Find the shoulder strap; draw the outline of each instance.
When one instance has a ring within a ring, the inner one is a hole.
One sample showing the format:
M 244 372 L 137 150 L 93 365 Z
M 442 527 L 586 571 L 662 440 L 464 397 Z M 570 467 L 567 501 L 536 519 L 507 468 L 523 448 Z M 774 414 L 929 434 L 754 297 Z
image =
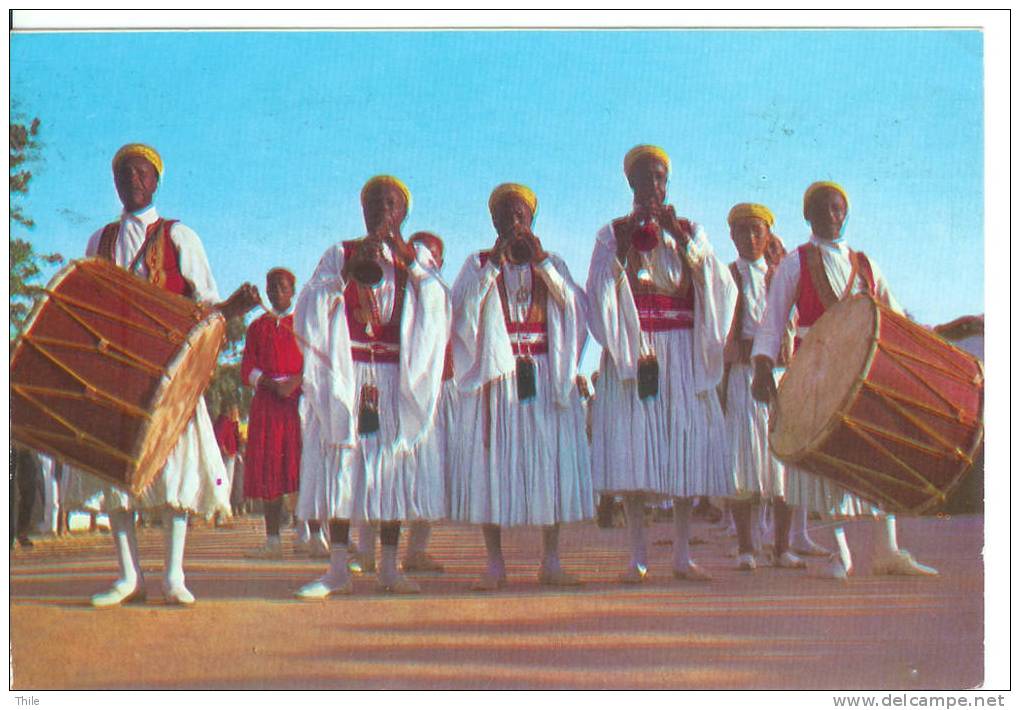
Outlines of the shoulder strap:
M 808 243 L 800 254 L 807 260 L 806 266 L 815 291 L 822 305 L 826 310 L 837 302 L 837 298 L 825 273 L 819 248 L 814 244 Z
M 733 323 L 730 330 L 730 335 L 731 339 L 736 340 L 740 339 L 742 335 L 742 328 L 743 314 L 746 307 L 745 296 L 743 290 L 742 276 L 740 274 L 737 262 L 732 262 L 729 266 L 730 271 L 738 290 L 738 294 Z
M 113 251 L 119 232 L 120 222 L 112 222 L 104 226 L 100 239 L 96 255 L 108 261 L 113 261 Z
M 868 258 L 863 252 L 850 250 L 851 258 L 854 263 L 854 268 L 859 275 L 864 278 L 867 287 L 867 291 L 872 297 L 876 296 L 877 290 L 876 284 L 872 267 Z

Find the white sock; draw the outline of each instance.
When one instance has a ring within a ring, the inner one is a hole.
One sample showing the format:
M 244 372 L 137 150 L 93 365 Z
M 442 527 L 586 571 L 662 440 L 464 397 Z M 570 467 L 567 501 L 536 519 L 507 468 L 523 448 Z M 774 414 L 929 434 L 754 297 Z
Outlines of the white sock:
M 346 583 L 349 579 L 348 562 L 348 553 L 346 544 L 335 544 L 330 547 L 330 561 L 328 570 L 324 577 L 330 586 L 337 587 Z
M 183 586 L 185 582 L 183 563 L 186 539 L 188 516 L 188 512 L 167 511 L 164 516 L 164 529 L 166 540 L 165 581 L 169 587 Z
M 838 548 L 840 559 L 845 569 L 849 571 L 852 565 L 852 559 L 844 527 L 841 525 L 833 528 L 833 532 Z
M 623 495 L 623 501 L 631 549 L 631 567 L 647 567 L 647 539 L 644 516 L 644 500 L 642 495 Z
M 119 510 L 109 513 L 112 536 L 118 560 L 120 575 L 114 586 L 128 588 L 137 586 L 142 580 L 142 573 L 137 548 L 137 542 L 133 511 Z
M 378 569 L 378 579 L 381 584 L 386 585 L 391 585 L 398 579 L 397 560 L 397 545 L 381 545 L 381 560 Z
M 674 569 L 682 570 L 688 567 L 692 562 L 690 555 L 689 538 L 690 517 L 692 508 L 692 500 L 687 498 L 673 498 L 674 523 L 673 562 Z
M 879 517 L 875 521 L 877 528 L 874 533 L 874 543 L 878 552 L 894 555 L 899 552 L 896 525 L 896 517 L 892 514 L 887 514 L 883 517 Z
M 281 535 L 267 535 L 267 546 L 272 547 L 277 547 L 281 546 Z
M 790 547 L 810 548 L 813 542 L 808 535 L 807 526 L 807 511 L 805 507 L 801 506 L 791 507 L 790 542 Z
M 302 523 L 298 525 L 297 532 L 297 538 L 299 542 L 305 543 L 309 542 L 310 538 L 310 530 L 307 521 L 303 521 Z
M 560 528 L 558 524 L 543 526 L 542 535 L 542 544 L 543 548 L 542 559 L 542 568 L 550 572 L 556 572 L 561 570 L 558 550 L 559 534 Z
M 428 521 L 420 520 L 411 522 L 408 537 L 406 555 L 410 557 L 424 554 L 427 546 L 431 531 L 431 526 Z

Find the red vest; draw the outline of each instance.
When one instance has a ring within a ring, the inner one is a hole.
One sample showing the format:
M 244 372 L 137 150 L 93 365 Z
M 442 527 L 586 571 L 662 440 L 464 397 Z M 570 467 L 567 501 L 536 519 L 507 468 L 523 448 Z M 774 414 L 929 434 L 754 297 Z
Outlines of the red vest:
M 149 282 L 173 293 L 189 298 L 193 297 L 193 287 L 181 274 L 179 262 L 180 253 L 170 237 L 172 226 L 178 221 L 159 218 L 147 227 L 145 253 L 142 258 L 148 271 Z M 113 250 L 119 234 L 120 222 L 116 222 L 106 225 L 99 241 L 98 256 L 113 262 Z
M 512 321 L 509 313 L 508 300 L 502 271 L 497 278 L 497 285 L 504 317 L 505 326 L 510 337 L 514 356 L 547 354 L 548 350 L 547 320 L 546 315 L 547 288 L 544 281 L 537 277 L 533 267 L 531 267 L 531 304 L 524 322 Z M 480 265 L 485 266 L 490 257 L 490 252 L 479 252 Z
M 796 304 L 798 315 L 798 331 L 809 328 L 823 315 L 827 308 L 839 300 L 839 295 L 834 293 L 825 274 L 818 246 L 808 243 L 797 248 L 800 265 L 800 271 Z M 876 292 L 875 282 L 870 262 L 864 253 L 850 250 L 851 263 L 856 265 L 854 278 L 863 277 L 867 287 L 867 292 L 873 296 Z M 795 339 L 795 348 L 800 345 L 801 337 Z
M 357 362 L 398 363 L 400 348 L 400 330 L 407 277 L 407 271 L 399 262 L 395 262 L 396 286 L 392 313 L 388 322 L 384 324 L 378 323 L 378 314 L 371 289 L 362 285 L 351 279 L 344 289 L 344 302 L 349 331 L 352 342 L 351 347 L 352 359 Z M 360 239 L 342 243 L 345 262 L 349 261 Z M 368 327 L 372 323 L 371 335 Z

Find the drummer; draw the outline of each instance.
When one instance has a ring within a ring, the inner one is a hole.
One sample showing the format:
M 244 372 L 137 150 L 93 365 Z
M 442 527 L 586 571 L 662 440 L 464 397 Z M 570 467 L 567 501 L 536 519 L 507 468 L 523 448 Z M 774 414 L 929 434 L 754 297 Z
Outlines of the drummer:
M 810 327 L 824 313 L 825 305 L 857 293 L 868 292 L 895 312 L 902 314 L 903 310 L 893 297 L 881 271 L 861 252 L 855 252 L 847 246 L 844 234 L 850 203 L 845 189 L 835 182 L 822 181 L 811 184 L 804 193 L 803 214 L 813 230 L 809 241 L 785 257 L 776 271 L 768 292 L 766 311 L 754 341 L 752 353 L 755 371 L 752 387 L 753 397 L 762 402 L 770 401 L 777 394 L 773 372 L 785 330 L 793 308 L 797 307 L 797 341 L 804 337 Z M 910 553 L 898 547 L 895 516 L 871 507 L 824 478 L 800 471 L 803 485 L 789 486 L 786 498 L 791 505 L 804 505 L 808 510 L 827 516 L 851 517 L 874 514 L 878 528 L 873 538 L 877 547 L 872 564 L 872 574 L 913 575 L 938 575 L 937 571 L 916 561 Z M 840 524 L 832 528 L 840 554 L 824 572 L 825 576 L 844 580 L 853 568 L 844 526 Z
M 410 206 L 410 193 L 403 181 L 385 174 L 370 179 L 360 192 L 367 237 L 330 245 L 297 300 L 294 324 L 304 355 L 302 427 L 304 439 L 300 474 L 298 518 L 329 522 L 330 560 L 326 574 L 297 590 L 299 599 L 319 599 L 352 592 L 347 549 L 351 522 L 379 522 L 382 552 L 377 578 L 380 591 L 398 594 L 419 593 L 418 585 L 398 572 L 396 556 L 402 521 L 419 519 L 413 467 L 402 457 L 415 455 L 416 445 L 429 433 L 439 397 L 449 319 L 449 300 L 444 285 L 415 259 L 415 253 L 400 234 Z
M 227 475 L 204 399 L 199 397 L 196 410 L 159 476 L 139 497 L 83 472 L 75 471 L 69 486 L 69 508 L 81 507 L 97 493 L 102 492 L 102 506 L 108 514 L 119 567 L 119 576 L 110 589 L 91 597 L 95 607 L 110 607 L 126 602 L 145 600 L 146 592 L 135 532 L 135 511 L 162 510 L 165 528 L 166 552 L 162 592 L 168 604 L 191 605 L 195 599 L 185 583 L 183 561 L 189 512 L 209 517 L 217 513 L 230 517 L 230 493 Z M 138 143 L 125 145 L 113 156 L 112 167 L 115 186 L 123 206 L 121 217 L 91 235 L 85 254 L 110 260 L 171 292 L 210 305 L 220 301 L 216 285 L 199 236 L 178 221 L 161 217 L 152 202 L 163 172 L 163 160 L 154 148 Z M 218 306 L 228 318 L 242 312 L 231 303 Z

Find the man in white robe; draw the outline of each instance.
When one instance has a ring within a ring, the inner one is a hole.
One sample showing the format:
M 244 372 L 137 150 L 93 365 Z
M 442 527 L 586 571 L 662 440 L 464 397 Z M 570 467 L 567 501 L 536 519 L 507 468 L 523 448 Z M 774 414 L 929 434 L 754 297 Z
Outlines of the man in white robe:
M 295 311 L 295 328 L 304 352 L 305 373 L 302 408 L 303 448 L 297 517 L 330 522 L 330 564 L 325 575 L 298 590 L 298 598 L 315 599 L 352 592 L 347 550 L 351 522 L 379 522 L 383 555 L 377 576 L 380 590 L 392 593 L 418 593 L 419 587 L 398 572 L 396 557 L 401 521 L 419 519 L 415 483 L 416 466 L 406 462 L 430 430 L 438 400 L 449 319 L 449 299 L 441 281 L 419 264 L 399 233 L 411 203 L 407 187 L 393 176 L 377 176 L 366 183 L 361 195 L 368 237 L 330 246 L 300 294 Z
M 803 213 L 812 230 L 810 241 L 785 257 L 773 277 L 768 293 L 766 310 L 755 338 L 752 353 L 755 371 L 751 392 L 758 401 L 769 402 L 775 397 L 776 388 L 773 372 L 785 330 L 795 306 L 798 310 L 797 338 L 802 339 L 819 315 L 817 304 L 809 312 L 808 305 L 826 302 L 819 299 L 818 288 L 828 288 L 836 299 L 868 291 L 879 301 L 898 313 L 904 313 L 878 268 L 859 252 L 852 252 L 842 237 L 850 205 L 845 189 L 836 183 L 823 181 L 811 184 L 804 194 Z M 877 547 L 872 569 L 873 574 L 916 575 L 936 576 L 937 570 L 916 562 L 907 551 L 898 548 L 895 517 L 867 506 L 833 482 L 788 465 L 787 499 L 789 503 L 823 515 L 853 516 L 864 513 L 875 514 L 878 527 L 874 539 Z M 828 577 L 844 580 L 853 568 L 844 526 L 838 525 L 833 529 L 840 556 L 822 573 Z M 816 270 L 825 282 L 819 285 L 814 277 L 803 279 L 801 275 Z
M 482 525 L 488 558 L 486 570 L 473 589 L 487 592 L 505 585 L 506 575 L 501 545 L 501 529 L 508 526 L 543 525 L 543 557 L 537 578 L 543 585 L 572 586 L 581 582 L 560 567 L 559 524 L 593 518 L 594 502 L 582 404 L 575 383 L 577 367 L 587 336 L 584 295 L 559 257 L 547 254 L 531 230 L 537 205 L 534 193 L 523 185 L 507 183 L 495 188 L 488 203 L 498 237 L 492 251 L 471 254 L 454 284 L 453 373 L 460 391 L 459 434 L 450 444 L 453 455 L 450 489 L 451 519 Z
M 729 211 L 728 220 L 732 239 L 738 251 L 738 259 L 729 266 L 739 291 L 738 303 L 724 354 L 726 368 L 721 391 L 725 409 L 731 463 L 737 479 L 737 496 L 729 501 L 738 540 L 737 568 L 749 572 L 757 567 L 756 552 L 761 549 L 760 519 L 764 504 L 771 503 L 774 521 L 774 564 L 786 568 L 804 568 L 807 564 L 788 549 L 791 511 L 784 498 L 786 472 L 783 464 L 772 455 L 768 442 L 769 405 L 753 399 L 750 389 L 753 373 L 750 357 L 753 341 L 766 307 L 766 295 L 774 270 L 785 251 L 779 238 L 771 232 L 775 217 L 765 205 L 740 202 Z
M 600 492 L 623 496 L 631 547 L 630 564 L 620 581 L 638 584 L 647 578 L 647 543 L 644 522 L 644 501 L 672 497 L 674 513 L 673 574 L 675 578 L 700 581 L 710 577 L 691 560 L 689 542 L 692 498 L 701 496 L 730 497 L 735 489 L 734 474 L 729 465 L 725 425 L 716 390 L 723 374 L 723 351 L 736 300 L 736 288 L 726 266 L 716 257 L 701 225 L 677 217 L 673 207 L 665 202 L 670 163 L 663 149 L 642 144 L 629 151 L 623 169 L 634 194 L 634 212 L 603 227 L 597 235 L 587 282 L 590 325 L 593 336 L 604 348 L 593 408 L 592 461 L 594 484 Z
M 121 574 L 110 590 L 93 596 L 92 603 L 98 608 L 145 600 L 146 593 L 135 533 L 135 510 L 162 510 L 166 534 L 165 572 L 162 587 L 167 603 L 191 605 L 195 598 L 185 585 L 183 561 L 189 511 L 209 518 L 215 514 L 230 515 L 229 484 L 204 398 L 199 398 L 195 412 L 158 478 L 139 496 L 76 469 L 69 478 L 68 509 L 82 508 L 91 499 L 102 499 L 102 507 L 108 514 Z M 112 163 L 116 189 L 125 208 L 119 220 L 92 234 L 85 254 L 106 258 L 171 291 L 176 283 L 179 292 L 205 304 L 218 304 L 219 295 L 207 258 L 197 234 L 179 222 L 161 219 L 152 201 L 163 172 L 163 161 L 153 148 L 139 144 L 128 144 L 119 150 Z M 160 242 L 168 236 L 176 253 L 176 260 L 168 255 Z M 226 318 L 241 313 L 232 306 L 219 305 Z

